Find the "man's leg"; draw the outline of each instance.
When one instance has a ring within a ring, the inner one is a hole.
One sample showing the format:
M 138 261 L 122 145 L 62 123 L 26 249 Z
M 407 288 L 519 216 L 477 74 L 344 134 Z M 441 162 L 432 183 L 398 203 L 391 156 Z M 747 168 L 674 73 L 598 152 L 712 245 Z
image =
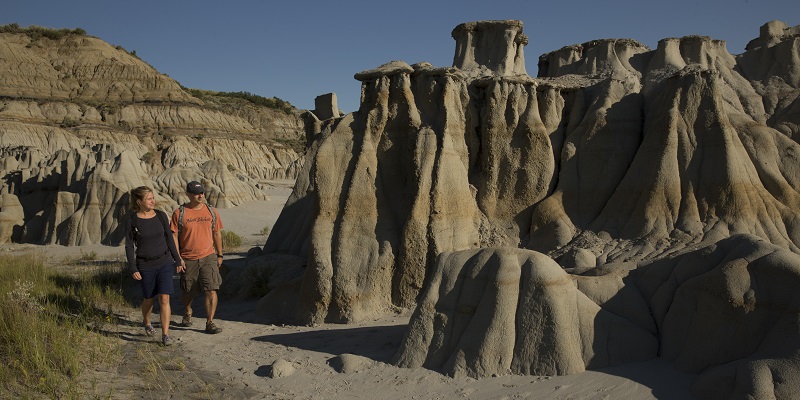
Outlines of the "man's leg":
M 221 332 L 222 329 L 216 326 L 213 321 L 218 303 L 218 298 L 217 291 L 221 284 L 221 278 L 218 269 L 216 255 L 212 254 L 202 259 L 200 269 L 200 280 L 202 284 L 202 289 L 205 293 L 205 308 L 207 316 L 206 329 L 206 333 L 215 334 Z
M 191 289 L 190 291 L 184 291 L 182 295 L 182 300 L 185 310 L 184 316 L 191 316 L 192 314 L 192 306 L 193 296 Z
M 192 303 L 194 298 L 196 286 L 199 274 L 199 266 L 196 260 L 184 260 L 185 262 L 186 270 L 180 274 L 180 281 L 182 292 L 182 300 L 185 310 L 181 325 L 186 327 L 192 325 Z
M 205 304 L 207 315 L 207 320 L 206 325 L 205 332 L 211 334 L 215 334 L 219 333 L 223 330 L 217 326 L 213 321 L 217 305 L 218 299 L 216 290 L 207 290 L 205 293 Z

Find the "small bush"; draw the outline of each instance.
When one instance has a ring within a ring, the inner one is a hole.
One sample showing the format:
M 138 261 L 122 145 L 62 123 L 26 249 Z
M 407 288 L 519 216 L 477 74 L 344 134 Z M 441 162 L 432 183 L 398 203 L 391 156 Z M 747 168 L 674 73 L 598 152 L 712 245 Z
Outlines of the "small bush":
M 61 123 L 61 127 L 65 128 L 69 128 L 76 127 L 81 125 L 81 121 L 80 120 L 68 117 L 65 117 Z
M 228 164 L 227 167 L 228 171 L 230 172 L 234 172 L 238 169 L 236 167 L 230 164 Z
M 251 273 L 251 279 L 252 285 L 249 289 L 248 295 L 255 298 L 261 298 L 267 295 L 270 291 L 269 285 L 271 276 L 273 272 L 272 269 L 265 269 L 263 270 L 256 270 Z
M 154 159 L 155 157 L 153 153 L 148 151 L 149 152 L 147 152 L 141 156 L 140 160 L 145 163 L 147 164 L 151 163 Z
M 265 236 L 269 234 L 270 230 L 271 229 L 269 225 L 265 225 L 260 231 L 260 235 L 264 235 Z
M 78 257 L 78 261 L 82 261 L 84 262 L 97 260 L 97 253 L 96 251 L 92 251 L 85 253 L 81 249 L 81 255 L 79 259 Z
M 221 232 L 223 247 L 225 249 L 234 248 L 238 247 L 242 245 L 242 238 L 234 232 L 225 230 L 222 230 Z

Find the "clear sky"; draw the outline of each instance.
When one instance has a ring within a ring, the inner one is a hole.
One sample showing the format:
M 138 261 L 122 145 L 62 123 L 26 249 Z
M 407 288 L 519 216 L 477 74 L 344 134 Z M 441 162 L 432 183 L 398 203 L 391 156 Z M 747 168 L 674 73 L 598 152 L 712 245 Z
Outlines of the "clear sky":
M 521 19 L 530 42 L 525 50 L 528 75 L 536 76 L 538 56 L 562 47 L 603 38 L 629 38 L 637 40 L 654 49 L 660 39 L 697 34 L 727 41 L 729 53 L 740 54 L 749 40 L 758 37 L 760 25 L 777 18 L 791 26 L 800 25 L 800 0 L 612 0 L 575 1 L 443 0 L 364 1 L 360 0 L 319 1 L 197 0 L 103 0 L 3 0 L 0 24 L 18 23 L 23 27 L 35 25 L 53 28 L 82 28 L 89 34 L 132 51 L 159 71 L 168 75 L 186 87 L 228 92 L 245 91 L 267 97 L 278 97 L 302 109 L 313 109 L 316 95 L 336 92 L 340 109 L 346 112 L 357 111 L 361 84 L 353 78 L 354 74 L 394 60 L 403 60 L 410 64 L 426 61 L 438 67 L 451 66 L 456 44 L 450 35 L 453 28 L 463 22 L 499 19 Z

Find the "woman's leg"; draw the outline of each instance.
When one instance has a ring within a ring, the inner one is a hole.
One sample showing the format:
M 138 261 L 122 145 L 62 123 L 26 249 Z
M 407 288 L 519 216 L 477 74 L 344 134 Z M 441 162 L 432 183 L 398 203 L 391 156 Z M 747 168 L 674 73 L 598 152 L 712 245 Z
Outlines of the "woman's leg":
M 160 318 L 162 333 L 163 336 L 168 336 L 169 332 L 169 326 L 171 318 L 170 295 L 168 294 L 158 294 L 160 309 Z
M 151 324 L 150 317 L 152 310 L 155 298 L 151 298 L 143 299 L 141 306 L 141 309 L 143 317 L 143 324 L 146 326 Z

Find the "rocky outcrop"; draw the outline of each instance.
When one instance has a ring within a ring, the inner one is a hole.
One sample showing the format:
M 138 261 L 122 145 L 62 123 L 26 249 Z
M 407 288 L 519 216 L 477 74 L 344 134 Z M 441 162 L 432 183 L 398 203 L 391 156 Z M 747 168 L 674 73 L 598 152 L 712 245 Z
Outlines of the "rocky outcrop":
M 290 140 L 302 143 L 307 128 L 298 113 L 261 107 L 243 101 L 215 102 L 198 99 L 173 80 L 122 49 L 85 35 L 70 34 L 57 39 L 33 38 L 21 33 L 0 32 L 0 135 L 0 176 L 4 180 L 0 192 L 4 195 L 0 240 L 73 245 L 98 243 L 117 244 L 122 238 L 118 220 L 125 214 L 129 190 L 140 185 L 153 186 L 160 207 L 170 210 L 185 200 L 184 189 L 187 181 L 200 180 L 207 186 L 209 202 L 218 207 L 228 207 L 266 198 L 263 181 L 274 179 L 294 179 L 302 163 L 296 151 L 281 143 Z M 23 219 L 19 218 L 16 204 L 21 204 Z
M 359 321 L 398 307 L 416 307 L 404 342 L 395 360 L 399 365 L 435 367 L 453 375 L 484 376 L 507 373 L 562 374 L 662 355 L 684 371 L 700 374 L 694 392 L 702 398 L 785 397 L 796 391 L 800 334 L 795 288 L 800 280 L 800 211 L 796 102 L 796 27 L 776 29 L 773 21 L 743 55 L 729 55 L 723 41 L 700 36 L 663 39 L 654 51 L 630 39 L 605 39 L 565 48 L 540 57 L 540 77 L 533 79 L 519 70 L 525 40 L 519 21 L 481 21 L 456 27 L 454 67 L 443 68 L 395 61 L 355 75 L 362 83 L 362 102 L 358 112 L 320 123 L 293 192 L 261 253 L 250 258 L 250 271 L 263 271 L 280 256 L 291 257 L 294 265 L 269 278 L 269 292 L 260 302 L 284 305 L 261 309 L 274 317 L 303 323 Z M 768 57 L 785 63 L 759 63 Z
M 628 296 L 638 308 L 622 310 L 645 320 L 645 326 L 638 325 L 639 320 L 610 311 L 597 304 L 596 299 L 580 290 L 584 285 L 598 298 L 605 300 L 618 294 L 623 274 L 611 274 L 603 278 L 570 275 L 549 257 L 533 251 L 513 248 L 494 248 L 442 253 L 412 317 L 408 332 L 395 359 L 397 365 L 408 367 L 422 366 L 442 370 L 449 375 L 479 377 L 508 374 L 561 375 L 577 373 L 589 369 L 654 358 L 658 351 L 657 332 L 641 296 Z
M 328 93 L 315 97 L 315 105 L 314 114 L 318 119 L 323 120 L 339 117 L 341 116 L 338 107 L 338 102 L 335 93 Z

